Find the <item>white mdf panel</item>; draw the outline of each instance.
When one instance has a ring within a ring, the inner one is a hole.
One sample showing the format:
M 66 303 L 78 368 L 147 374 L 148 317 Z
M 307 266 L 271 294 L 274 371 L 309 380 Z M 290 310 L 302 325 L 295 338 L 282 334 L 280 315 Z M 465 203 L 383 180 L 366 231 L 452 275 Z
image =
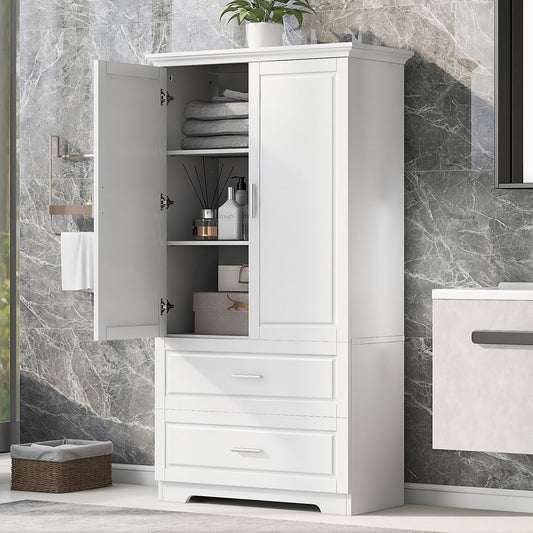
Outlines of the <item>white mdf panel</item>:
M 192 337 L 168 337 L 164 338 L 164 346 L 166 350 L 185 351 L 237 353 L 244 354 L 248 353 L 259 354 L 313 355 L 337 355 L 338 344 L 334 342 L 320 342 L 259 340 L 252 339 L 244 337 L 238 339 L 225 337 L 211 338 Z
M 167 337 L 156 344 L 155 368 L 156 372 L 156 407 L 170 409 L 286 415 L 324 417 L 347 417 L 349 392 L 348 381 L 349 343 L 281 341 L 262 341 L 246 339 L 210 339 L 183 337 L 171 339 Z M 232 372 L 243 373 L 244 364 L 249 373 L 259 372 L 261 379 L 231 378 Z
M 459 300 L 447 300 L 433 301 L 433 447 L 437 449 L 465 450 L 504 453 L 533 453 L 533 432 L 531 428 L 533 417 L 533 346 L 473 344 L 472 331 L 532 331 L 533 317 L 533 301 Z
M 350 339 L 373 338 L 403 336 L 404 332 L 404 92 L 404 66 L 357 59 L 349 59 L 349 207 L 349 219 Z
M 403 505 L 404 499 L 404 342 L 386 342 L 372 344 L 352 345 L 351 374 L 350 444 L 349 442 L 351 467 L 350 474 L 349 491 L 352 495 L 351 506 L 351 514 L 359 514 L 385 508 Z
M 160 194 L 165 193 L 166 161 L 166 115 L 160 105 L 160 90 L 165 87 L 165 70 L 149 66 L 129 65 L 99 61 L 95 63 L 95 184 L 94 188 L 95 248 L 95 340 L 105 340 L 159 336 L 165 333 L 164 323 L 160 325 L 160 298 L 164 297 L 166 238 L 164 218 L 160 209 Z
M 335 222 L 334 205 L 335 183 L 336 103 L 336 60 L 310 60 L 261 64 L 260 77 L 260 125 L 259 138 L 250 140 L 259 142 L 260 175 L 257 194 L 259 263 L 258 277 L 259 297 L 259 337 L 265 339 L 336 340 L 335 283 L 335 252 L 334 242 Z
M 290 398 L 333 399 L 334 373 L 334 359 L 314 357 L 308 358 L 283 355 L 277 356 L 261 356 L 250 354 L 236 356 L 225 354 L 201 354 L 189 352 L 167 352 L 166 373 L 166 394 L 226 395 L 273 396 Z
M 167 423 L 166 432 L 167 466 L 192 466 L 256 470 L 282 471 L 289 473 L 297 473 L 327 475 L 333 475 L 333 435 L 327 434 L 288 430 L 237 428 L 232 427 L 188 425 Z
M 318 506 L 322 513 L 343 515 L 350 514 L 348 509 L 350 497 L 346 494 L 325 493 L 303 489 L 299 490 L 279 489 L 270 489 L 216 485 L 208 484 L 161 482 L 159 486 L 159 498 L 165 501 L 187 503 L 191 497 L 196 495 L 207 497 L 232 498 L 248 500 L 258 500 L 276 502 L 286 502 L 302 504 L 309 504 Z
M 346 456 L 338 450 L 341 444 L 347 441 L 347 424 L 338 424 L 336 419 L 315 417 L 259 415 L 239 413 L 209 413 L 166 410 L 165 415 L 165 455 L 156 458 L 159 465 L 163 462 L 165 480 L 183 483 L 206 483 L 210 485 L 227 485 L 292 490 L 336 492 L 339 478 L 347 471 Z

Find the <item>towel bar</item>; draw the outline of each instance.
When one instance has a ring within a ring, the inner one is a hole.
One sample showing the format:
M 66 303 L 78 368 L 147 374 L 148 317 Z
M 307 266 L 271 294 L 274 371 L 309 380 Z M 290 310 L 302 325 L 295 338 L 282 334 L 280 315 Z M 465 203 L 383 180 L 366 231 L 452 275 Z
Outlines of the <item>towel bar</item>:
M 83 205 L 61 205 L 53 204 L 52 192 L 53 190 L 53 159 L 54 155 L 53 144 L 53 140 L 56 139 L 57 147 L 56 157 L 64 159 L 88 158 L 93 157 L 93 154 L 60 154 L 60 136 L 54 135 L 50 135 L 49 140 L 49 218 L 50 228 L 53 234 L 57 236 L 61 235 L 60 233 L 56 232 L 53 226 L 53 215 L 81 215 L 92 216 L 93 211 L 91 204 Z

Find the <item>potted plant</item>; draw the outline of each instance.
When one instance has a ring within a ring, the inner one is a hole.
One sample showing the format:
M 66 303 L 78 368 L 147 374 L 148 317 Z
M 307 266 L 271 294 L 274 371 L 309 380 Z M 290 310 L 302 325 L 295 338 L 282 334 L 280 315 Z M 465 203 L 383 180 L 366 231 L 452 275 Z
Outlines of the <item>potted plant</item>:
M 228 22 L 236 18 L 240 26 L 245 21 L 249 22 L 246 27 L 248 47 L 280 46 L 282 41 L 283 21 L 284 15 L 292 15 L 298 20 L 298 29 L 302 24 L 304 14 L 315 12 L 308 0 L 231 0 L 226 6 L 220 17 L 220 21 L 227 14 L 233 13 Z

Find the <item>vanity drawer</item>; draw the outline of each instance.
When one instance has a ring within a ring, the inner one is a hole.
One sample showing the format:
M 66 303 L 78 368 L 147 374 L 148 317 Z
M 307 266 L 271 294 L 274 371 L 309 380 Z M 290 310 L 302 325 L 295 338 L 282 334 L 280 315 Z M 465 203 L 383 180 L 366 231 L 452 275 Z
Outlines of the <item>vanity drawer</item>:
M 524 340 L 514 332 L 533 332 L 533 302 L 516 300 L 444 299 L 435 299 L 433 303 L 433 447 L 439 449 L 465 450 L 507 453 L 533 453 L 533 432 L 531 428 L 533 416 L 533 346 L 517 344 Z
M 160 449 L 164 448 L 164 480 L 192 483 L 203 483 L 300 490 L 316 490 L 334 492 L 337 487 L 335 472 L 339 471 L 337 462 L 345 455 L 339 451 L 339 430 L 336 419 L 315 420 L 311 417 L 290 417 L 263 415 L 196 413 L 166 410 L 157 415 L 164 418 L 164 438 Z

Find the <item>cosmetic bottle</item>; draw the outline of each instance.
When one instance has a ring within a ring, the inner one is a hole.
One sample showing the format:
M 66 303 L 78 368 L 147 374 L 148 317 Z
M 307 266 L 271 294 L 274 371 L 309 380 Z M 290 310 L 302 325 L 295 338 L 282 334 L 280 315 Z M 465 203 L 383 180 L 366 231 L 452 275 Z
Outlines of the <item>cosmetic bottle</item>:
M 234 200 L 234 191 L 233 187 L 228 187 L 228 199 L 218 210 L 218 240 L 242 240 L 242 207 Z
M 248 240 L 248 196 L 246 184 L 245 177 L 233 177 L 233 179 L 239 180 L 236 187 L 235 200 L 242 208 L 242 240 Z

